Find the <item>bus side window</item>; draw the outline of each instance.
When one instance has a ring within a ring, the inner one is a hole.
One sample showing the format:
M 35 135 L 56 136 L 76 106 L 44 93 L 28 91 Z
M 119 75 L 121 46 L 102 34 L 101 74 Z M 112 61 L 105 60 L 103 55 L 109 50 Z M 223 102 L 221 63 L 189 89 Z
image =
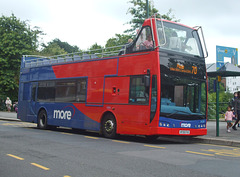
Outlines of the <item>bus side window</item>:
M 23 90 L 23 100 L 30 100 L 30 83 L 24 83 Z
M 152 36 L 151 29 L 148 25 L 147 27 L 143 27 L 139 34 L 137 38 L 134 42 L 128 50 L 127 48 L 127 53 L 131 53 L 140 51 L 151 50 L 153 49 L 153 41 Z
M 77 81 L 77 90 L 76 101 L 79 102 L 85 102 L 86 100 L 86 93 L 87 89 L 86 91 L 87 86 L 86 83 L 87 85 L 86 79 L 81 79 Z
M 137 51 L 138 51 L 142 49 L 143 45 L 143 43 L 146 39 L 146 32 L 145 27 L 141 32 L 136 42 L 134 49 L 132 50 Z
M 33 85 L 32 88 L 31 99 L 32 101 L 36 101 L 35 97 L 36 99 L 36 85 Z
M 37 100 L 40 101 L 55 101 L 55 94 L 56 90 L 55 83 L 54 81 L 41 81 L 41 83 L 40 81 L 38 85 Z
M 147 104 L 149 99 L 149 88 L 145 87 L 145 81 L 144 76 L 132 76 L 130 79 L 130 90 L 129 103 L 142 104 Z

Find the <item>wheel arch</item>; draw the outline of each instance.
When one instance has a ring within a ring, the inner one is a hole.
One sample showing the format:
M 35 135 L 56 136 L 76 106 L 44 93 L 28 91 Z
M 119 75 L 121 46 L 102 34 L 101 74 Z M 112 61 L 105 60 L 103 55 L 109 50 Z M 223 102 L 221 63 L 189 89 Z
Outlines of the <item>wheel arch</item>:
M 40 107 L 37 113 L 37 117 L 41 111 L 44 110 L 46 113 L 48 117 L 48 113 L 46 108 L 44 107 Z

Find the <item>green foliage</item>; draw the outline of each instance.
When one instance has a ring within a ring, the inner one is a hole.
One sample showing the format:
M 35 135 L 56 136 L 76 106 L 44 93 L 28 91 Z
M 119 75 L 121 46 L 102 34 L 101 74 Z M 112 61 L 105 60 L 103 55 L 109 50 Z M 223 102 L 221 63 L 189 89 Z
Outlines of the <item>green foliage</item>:
M 90 50 L 101 50 L 103 47 L 102 46 L 97 44 L 97 43 L 93 44 L 89 49 Z
M 143 2 L 143 0 L 132 0 L 128 2 L 134 5 L 128 9 L 127 15 L 129 12 L 133 17 L 131 21 L 126 23 L 129 24 L 130 24 L 132 28 L 128 30 L 126 30 L 126 32 L 133 33 L 137 30 L 136 29 L 140 28 L 146 18 L 147 14 L 146 7 L 146 1 Z M 158 10 L 149 4 L 149 16 L 151 16 L 158 12 Z
M 104 47 L 102 47 L 102 46 L 97 44 L 98 43 L 93 44 L 88 50 L 89 51 L 88 54 L 96 54 L 97 57 L 101 57 L 102 56 L 101 52 L 102 53 Z
M 42 44 L 42 48 L 43 47 L 41 51 L 35 54 L 40 55 L 47 56 L 60 55 L 70 53 L 80 52 L 80 50 L 77 46 L 73 46 L 67 43 L 68 42 L 63 42 L 59 39 L 55 39 L 51 41 L 46 45 L 47 44 Z
M 109 47 L 117 46 L 126 44 L 129 38 L 130 40 L 131 36 L 132 35 L 119 34 L 115 34 L 115 37 L 108 39 L 105 46 L 106 48 Z
M 127 15 L 128 14 L 130 13 L 133 17 L 131 21 L 126 23 L 131 25 L 131 29 L 126 30 L 125 33 L 128 33 L 132 35 L 136 32 L 137 29 L 141 27 L 143 23 L 146 18 L 147 14 L 146 1 L 144 0 L 132 0 L 128 2 L 134 5 L 128 9 Z M 172 9 L 168 9 L 170 10 L 165 14 L 163 14 L 162 13 L 161 18 L 164 19 L 177 22 L 181 20 L 178 19 L 178 21 L 173 14 L 172 16 Z M 157 14 L 156 17 L 160 19 L 160 15 L 158 14 L 158 10 L 157 10 L 152 3 L 152 6 L 149 2 L 149 17 L 153 16 L 153 15 Z
M 115 53 L 117 56 L 119 53 L 123 48 L 122 44 L 123 45 L 125 45 L 131 37 L 130 35 L 120 34 L 115 34 L 115 37 L 108 39 L 105 46 L 106 50 L 104 51 L 111 53 Z M 108 48 L 111 47 L 113 48 Z
M 76 46 L 75 45 L 73 46 L 66 42 L 63 42 L 59 39 L 55 39 L 47 44 L 49 45 L 47 46 L 43 44 L 42 46 L 45 48 L 55 46 L 57 45 L 66 52 L 69 53 L 79 52 L 81 50 Z
M 44 56 L 49 56 L 58 55 L 67 54 L 67 52 L 57 44 L 55 43 L 51 43 L 47 46 L 45 46 L 45 48 L 39 53 Z
M 216 117 L 216 93 L 213 88 L 214 83 L 213 83 L 215 79 L 213 78 L 208 78 L 210 81 L 209 87 L 210 85 L 208 96 L 208 116 L 209 114 L 208 118 L 213 119 L 217 118 Z M 223 83 L 220 83 L 219 86 L 220 91 L 219 92 L 219 113 L 221 114 L 226 112 L 227 108 L 228 107 L 230 103 L 232 98 L 233 98 L 233 94 L 225 91 L 225 88 Z
M 38 40 L 39 36 L 43 34 L 38 27 L 31 28 L 27 21 L 22 21 L 13 14 L 9 17 L 3 16 L 0 17 L 0 40 L 1 38 L 0 47 L 0 95 L 3 97 L 9 96 L 13 100 L 17 100 L 18 90 L 18 84 L 20 68 L 21 59 L 22 55 L 30 54 L 37 49 L 38 45 Z

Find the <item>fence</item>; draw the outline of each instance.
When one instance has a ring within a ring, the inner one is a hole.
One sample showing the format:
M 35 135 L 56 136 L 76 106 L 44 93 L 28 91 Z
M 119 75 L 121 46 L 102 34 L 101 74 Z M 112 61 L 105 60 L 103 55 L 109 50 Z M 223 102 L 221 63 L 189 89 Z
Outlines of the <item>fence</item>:
M 115 56 L 125 54 L 127 45 L 120 45 L 122 46 L 117 46 L 105 48 L 98 49 L 86 51 L 79 52 L 61 55 L 51 56 L 39 56 L 29 55 L 23 56 L 23 58 L 21 66 L 22 67 L 30 68 L 35 67 L 46 65 L 51 65 L 61 63 L 78 62 L 76 61 L 88 60 L 97 59 L 107 57 Z
M 210 102 L 212 103 L 208 103 L 208 119 L 216 119 L 216 102 Z M 219 118 L 224 118 L 224 115 L 227 110 L 227 107 L 231 104 L 228 102 L 219 102 Z

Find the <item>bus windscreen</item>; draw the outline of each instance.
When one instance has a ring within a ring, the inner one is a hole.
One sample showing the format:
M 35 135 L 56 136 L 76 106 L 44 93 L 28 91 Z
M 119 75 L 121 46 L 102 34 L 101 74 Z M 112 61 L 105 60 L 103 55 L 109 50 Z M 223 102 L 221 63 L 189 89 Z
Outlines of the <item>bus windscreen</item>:
M 160 48 L 163 49 L 177 52 L 196 56 L 201 57 L 203 57 L 203 55 L 200 41 L 198 35 L 197 31 L 195 29 L 186 27 L 181 25 L 164 21 L 161 24 L 161 21 L 157 21 L 157 28 L 159 44 L 160 44 Z

